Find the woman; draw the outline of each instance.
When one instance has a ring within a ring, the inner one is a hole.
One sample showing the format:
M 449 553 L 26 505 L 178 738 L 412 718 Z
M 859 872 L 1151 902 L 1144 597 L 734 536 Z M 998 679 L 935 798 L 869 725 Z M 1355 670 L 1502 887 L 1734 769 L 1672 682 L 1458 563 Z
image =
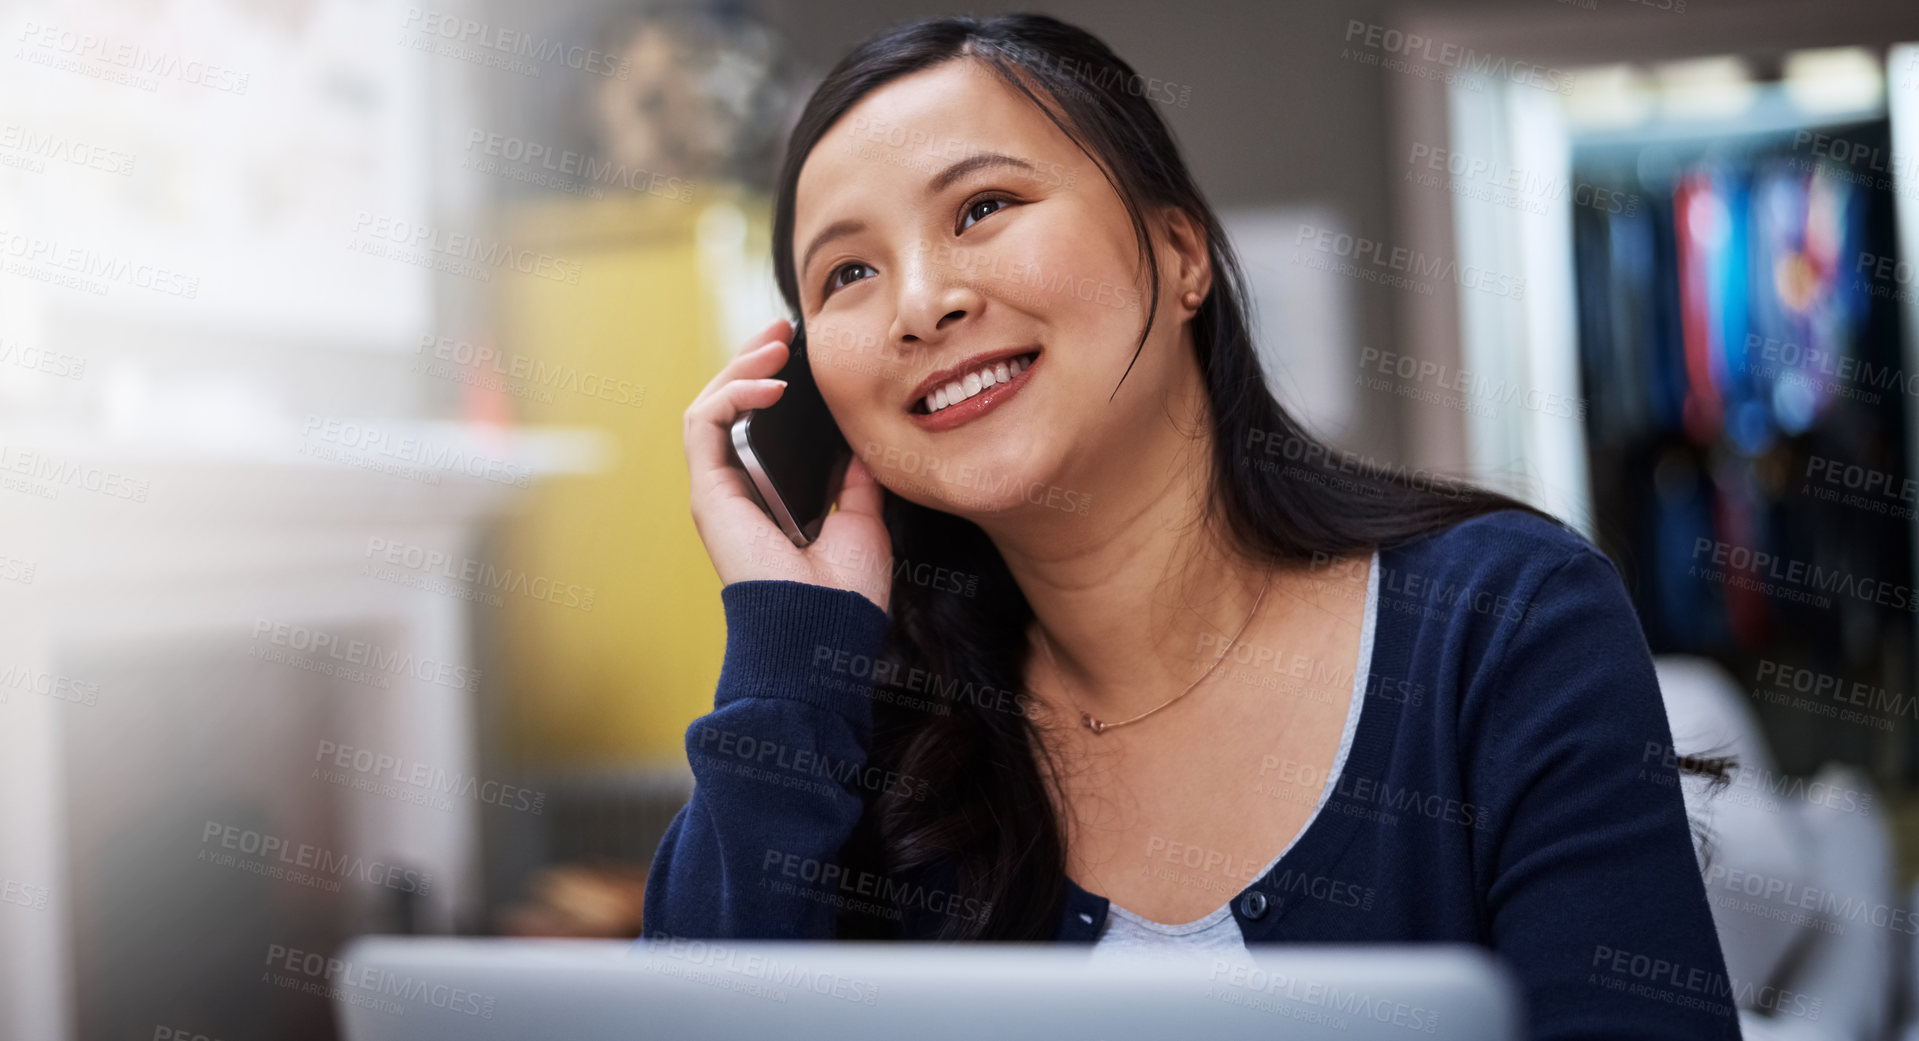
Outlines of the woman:
M 1121 948 L 1239 948 L 1257 942 L 1457 941 L 1492 946 L 1518 971 L 1539 1037 L 1736 1037 L 1719 948 L 1696 864 L 1648 648 L 1607 558 L 1552 519 L 1499 494 L 1427 481 L 1327 450 L 1267 393 L 1248 329 L 1245 288 L 1229 245 L 1160 120 L 1149 85 L 1089 34 L 1042 16 L 924 21 L 868 40 L 822 82 L 795 128 L 779 182 L 773 249 L 780 290 L 807 330 L 810 367 L 856 458 L 818 541 L 795 549 L 754 503 L 726 448 L 733 418 L 778 400 L 791 326 L 778 321 L 746 345 L 685 412 L 692 516 L 720 577 L 729 635 L 715 709 L 687 732 L 697 790 L 660 845 L 645 898 L 647 935 L 1063 940 Z M 1642 978 L 1655 959 L 1677 977 Z

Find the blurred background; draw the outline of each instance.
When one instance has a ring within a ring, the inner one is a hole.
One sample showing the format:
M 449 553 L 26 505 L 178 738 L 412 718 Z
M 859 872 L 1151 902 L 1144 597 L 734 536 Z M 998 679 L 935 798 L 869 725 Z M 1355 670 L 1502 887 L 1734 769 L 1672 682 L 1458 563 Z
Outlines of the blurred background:
M 330 1039 L 340 981 L 299 967 L 363 932 L 632 937 L 652 846 L 690 788 L 682 735 L 710 704 L 724 640 L 718 586 L 687 516 L 680 412 L 741 340 L 782 314 L 768 264 L 769 186 L 785 131 L 819 77 L 856 42 L 887 25 L 954 10 L 934 3 L 425 0 L 0 1 L 0 1038 Z M 1145 78 L 1248 267 L 1273 389 L 1327 439 L 1381 462 L 1495 484 L 1576 522 L 1621 564 L 1656 655 L 1679 749 L 1735 753 L 1741 769 L 1716 804 L 1718 870 L 1705 875 L 1751 1037 L 1914 1037 L 1914 880 L 1919 877 L 1919 719 L 1914 654 L 1919 163 L 1919 12 L 1906 2 L 1742 3 L 1731 0 L 1540 0 L 1091 2 L 972 8 L 1045 11 L 1097 33 Z

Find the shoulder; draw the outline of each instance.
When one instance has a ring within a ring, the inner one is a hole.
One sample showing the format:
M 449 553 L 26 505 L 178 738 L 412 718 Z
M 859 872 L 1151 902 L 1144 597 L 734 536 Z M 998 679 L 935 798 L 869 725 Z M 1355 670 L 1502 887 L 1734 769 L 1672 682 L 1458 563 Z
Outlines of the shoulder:
M 1382 619 L 1393 613 L 1416 623 L 1416 631 L 1445 630 L 1447 643 L 1482 652 L 1496 652 L 1521 633 L 1553 617 L 1597 611 L 1611 612 L 1627 600 L 1621 581 L 1610 559 L 1579 533 L 1555 521 L 1526 511 L 1510 509 L 1480 515 L 1380 551 L 1377 597 Z
M 1440 557 L 1451 556 L 1482 557 L 1488 555 L 1513 558 L 1515 562 L 1549 558 L 1557 564 L 1580 552 L 1598 553 L 1597 549 L 1579 533 L 1560 522 L 1521 509 L 1503 509 L 1472 517 L 1403 544 L 1402 549 Z
M 1434 581 L 1445 579 L 1477 587 L 1504 589 L 1536 588 L 1554 574 L 1575 564 L 1596 565 L 1611 570 L 1611 561 L 1587 539 L 1562 523 L 1524 510 L 1506 509 L 1476 516 L 1381 551 L 1381 562 L 1391 579 L 1398 570 L 1406 577 Z
M 1502 510 L 1469 519 L 1380 553 L 1379 632 L 1393 666 L 1412 676 L 1434 676 L 1436 701 L 1454 704 L 1461 730 L 1506 742 L 1544 740 L 1541 720 L 1587 719 L 1594 713 L 1614 713 L 1612 726 L 1643 736 L 1663 716 L 1650 653 L 1626 586 L 1610 558 L 1575 530 L 1526 511 Z

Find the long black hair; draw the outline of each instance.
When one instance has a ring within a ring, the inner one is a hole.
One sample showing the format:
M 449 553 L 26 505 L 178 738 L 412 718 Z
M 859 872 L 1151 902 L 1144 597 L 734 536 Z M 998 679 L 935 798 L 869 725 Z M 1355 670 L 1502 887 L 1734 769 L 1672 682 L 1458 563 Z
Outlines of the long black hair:
M 953 60 L 973 61 L 1035 104 L 1090 158 L 1118 194 L 1131 218 L 1150 285 L 1137 359 L 1156 316 L 1161 279 L 1143 213 L 1177 206 L 1203 229 L 1215 279 L 1193 321 L 1193 342 L 1209 406 L 1212 446 L 1208 521 L 1222 541 L 1256 564 L 1285 565 L 1325 561 L 1415 540 L 1472 517 L 1504 509 L 1549 515 L 1496 492 L 1354 458 L 1316 439 L 1277 402 L 1266 387 L 1250 326 L 1244 277 L 1217 216 L 1201 195 L 1156 107 L 1161 93 L 1090 33 L 1044 15 L 1014 14 L 983 20 L 957 17 L 923 20 L 873 36 L 850 53 L 822 80 L 796 122 L 778 177 L 772 251 L 778 285 L 792 313 L 802 313 L 793 253 L 796 188 L 801 168 L 820 138 L 859 100 L 900 77 Z M 1065 897 L 1065 848 L 1054 802 L 1059 776 L 1044 753 L 1023 687 L 1031 609 L 995 546 L 977 524 L 885 492 L 884 512 L 896 561 L 940 564 L 965 581 L 926 581 L 920 568 L 895 568 L 887 649 L 893 676 L 926 676 L 934 710 L 900 707 L 907 699 L 876 699 L 875 761 L 914 781 L 870 796 L 861 825 L 842 853 L 849 866 L 891 879 L 937 878 L 944 894 L 931 934 L 948 939 L 1047 939 L 1055 930 Z M 842 914 L 842 934 L 876 936 L 901 930 Z M 894 892 L 922 894 L 913 884 Z

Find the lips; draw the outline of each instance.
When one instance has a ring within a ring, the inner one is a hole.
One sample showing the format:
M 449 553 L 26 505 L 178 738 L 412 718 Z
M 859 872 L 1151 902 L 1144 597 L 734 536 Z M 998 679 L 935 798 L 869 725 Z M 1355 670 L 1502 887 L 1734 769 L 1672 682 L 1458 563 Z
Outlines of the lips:
M 998 408 L 1023 390 L 1032 380 L 1036 369 L 1046 367 L 1039 351 L 1035 347 L 983 355 L 946 375 L 945 380 L 928 380 L 932 388 L 915 401 L 908 414 L 917 427 L 929 433 L 949 430 L 974 421 Z M 1003 365 L 1009 379 L 1001 383 L 998 374 Z M 984 375 L 990 368 L 994 381 L 987 386 Z M 958 382 L 957 402 L 949 393 Z M 968 394 L 969 387 L 978 386 L 977 392 Z
M 933 374 L 916 387 L 909 401 L 908 411 L 917 415 L 934 415 L 973 399 L 998 386 L 1012 383 L 1039 355 L 1039 347 L 1029 346 L 984 353 L 968 359 L 960 364 Z

